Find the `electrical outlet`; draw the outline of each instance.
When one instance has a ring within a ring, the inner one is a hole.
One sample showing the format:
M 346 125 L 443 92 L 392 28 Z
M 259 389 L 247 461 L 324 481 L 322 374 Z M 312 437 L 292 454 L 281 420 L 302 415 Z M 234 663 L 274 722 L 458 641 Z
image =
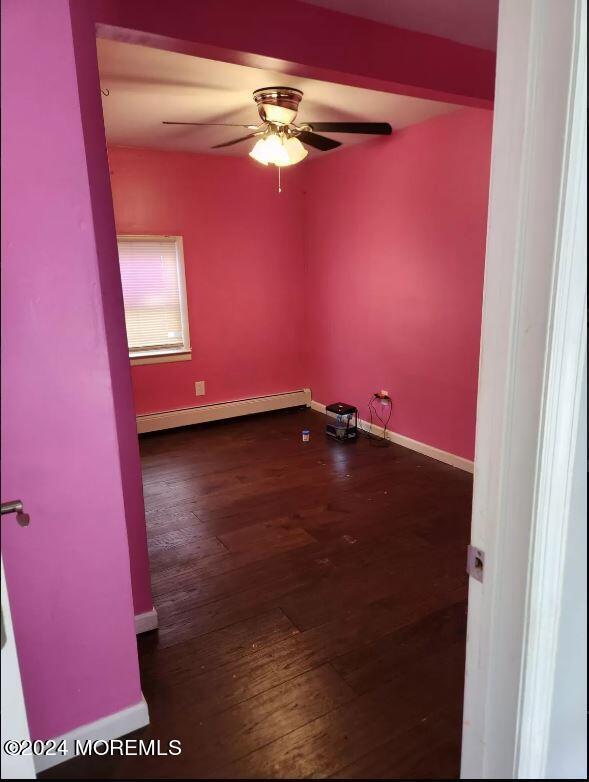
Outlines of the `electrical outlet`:
M 205 381 L 196 381 L 195 384 L 195 390 L 196 396 L 206 395 L 205 394 Z

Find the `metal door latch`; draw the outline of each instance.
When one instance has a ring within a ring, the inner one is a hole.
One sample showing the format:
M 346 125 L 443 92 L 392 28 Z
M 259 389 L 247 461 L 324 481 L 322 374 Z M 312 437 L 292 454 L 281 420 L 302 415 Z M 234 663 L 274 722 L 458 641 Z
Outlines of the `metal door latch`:
M 17 522 L 22 526 L 27 526 L 30 522 L 30 516 L 24 512 L 23 504 L 21 500 L 10 501 L 12 502 L 1 503 L 0 510 L 1 515 L 15 513 Z
M 483 582 L 484 564 L 485 555 L 483 551 L 469 544 L 467 551 L 467 565 L 466 570 L 469 575 L 480 582 Z

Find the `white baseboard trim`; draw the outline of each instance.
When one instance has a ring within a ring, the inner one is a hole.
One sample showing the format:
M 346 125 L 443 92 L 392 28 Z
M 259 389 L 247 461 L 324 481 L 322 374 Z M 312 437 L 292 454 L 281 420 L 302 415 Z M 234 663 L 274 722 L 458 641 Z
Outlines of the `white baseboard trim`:
M 137 416 L 137 430 L 139 434 L 172 428 L 214 421 L 257 413 L 266 412 L 300 406 L 311 406 L 311 393 L 309 388 L 295 391 L 248 399 L 181 409 L 158 413 Z
M 135 615 L 135 628 L 136 634 L 139 634 L 157 629 L 158 625 L 158 615 L 154 606 L 150 611 Z
M 58 747 L 63 740 L 67 749 L 67 755 L 59 754 L 48 756 L 36 756 L 35 761 L 35 769 L 38 774 L 47 769 L 71 759 L 76 756 L 76 741 L 80 742 L 116 739 L 149 724 L 149 715 L 147 703 L 143 697 L 141 701 L 116 713 L 109 715 L 94 722 L 86 724 L 55 738 L 54 741 Z
M 386 434 L 386 439 L 397 444 L 432 458 L 470 473 L 474 473 L 474 462 L 465 458 L 442 450 L 435 447 L 412 439 L 403 435 L 395 433 L 387 429 Z M 358 418 L 358 427 L 365 431 L 369 432 L 382 438 L 384 433 L 384 428 L 373 424 L 372 427 L 368 421 Z M 313 410 L 326 414 L 326 406 L 316 401 L 312 400 L 310 405 Z

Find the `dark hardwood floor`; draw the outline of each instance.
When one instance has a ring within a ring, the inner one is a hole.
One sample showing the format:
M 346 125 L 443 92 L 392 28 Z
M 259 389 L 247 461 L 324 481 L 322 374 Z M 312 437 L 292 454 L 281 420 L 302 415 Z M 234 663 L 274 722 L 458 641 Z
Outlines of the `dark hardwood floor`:
M 340 444 L 324 437 L 324 415 L 298 409 L 142 437 L 141 446 L 154 598 L 159 614 L 160 630 L 139 637 L 142 688 L 150 709 L 151 725 L 132 737 L 160 740 L 162 751 L 172 738 L 182 741 L 182 754 L 176 757 L 78 758 L 44 773 L 45 778 L 296 778 L 311 777 L 407 779 L 457 778 L 459 774 L 467 589 L 465 558 L 469 530 L 472 482 L 468 474 L 395 445 L 380 447 L 363 436 L 356 444 Z M 301 429 L 311 428 L 311 442 L 302 443 Z

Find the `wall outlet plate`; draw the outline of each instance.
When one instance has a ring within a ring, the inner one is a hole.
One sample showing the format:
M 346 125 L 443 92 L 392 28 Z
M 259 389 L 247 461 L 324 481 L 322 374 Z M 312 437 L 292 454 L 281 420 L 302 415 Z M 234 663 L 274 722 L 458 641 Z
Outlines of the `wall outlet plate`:
M 196 381 L 195 384 L 195 392 L 196 396 L 200 396 L 205 395 L 205 381 Z

